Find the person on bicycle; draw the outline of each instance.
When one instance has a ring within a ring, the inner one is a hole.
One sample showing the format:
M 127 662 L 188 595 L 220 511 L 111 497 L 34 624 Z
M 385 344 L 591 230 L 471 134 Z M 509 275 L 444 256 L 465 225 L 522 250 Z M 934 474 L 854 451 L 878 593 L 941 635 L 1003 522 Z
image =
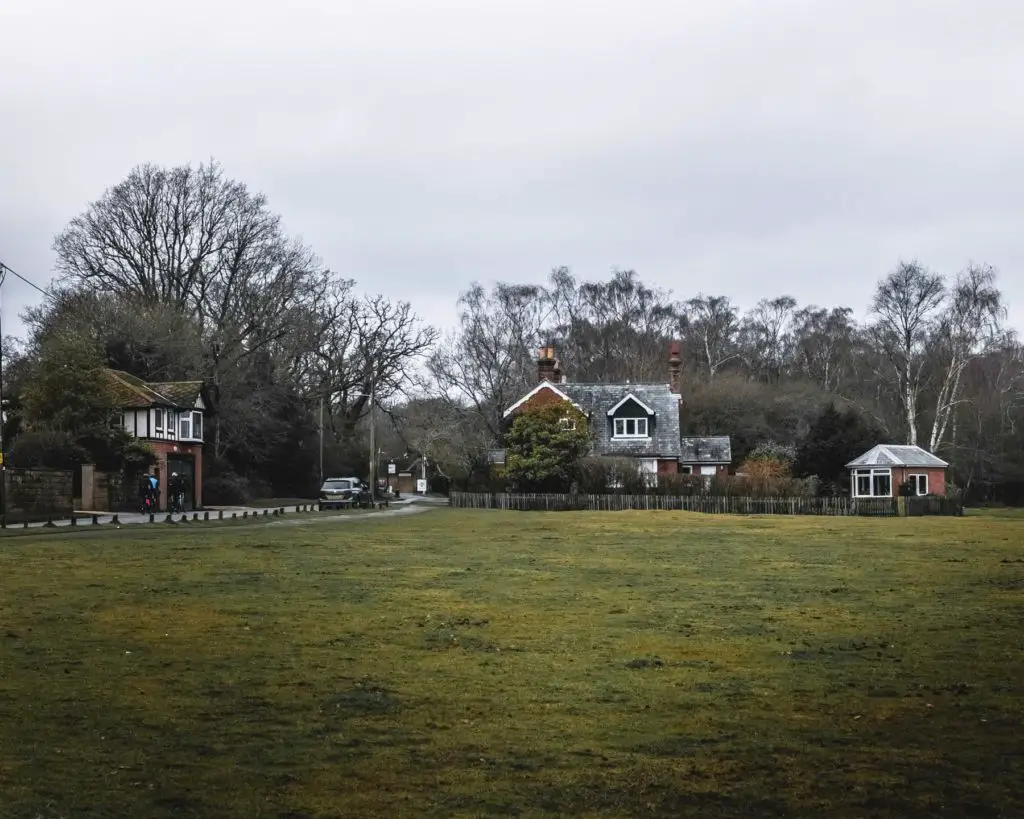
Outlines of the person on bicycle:
M 176 472 L 172 472 L 168 485 L 172 500 L 172 510 L 176 512 L 184 512 L 184 505 L 187 486 L 184 476 L 180 475 Z
M 142 476 L 140 489 L 143 511 L 156 511 L 158 506 L 159 492 L 159 482 L 155 475 L 149 473 Z

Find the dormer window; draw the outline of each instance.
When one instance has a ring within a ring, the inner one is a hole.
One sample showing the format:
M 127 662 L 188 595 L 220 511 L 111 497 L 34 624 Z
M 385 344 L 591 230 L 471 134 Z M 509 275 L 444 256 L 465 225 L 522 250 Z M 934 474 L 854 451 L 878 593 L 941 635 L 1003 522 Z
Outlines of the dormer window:
M 649 437 L 648 432 L 648 418 L 614 418 L 614 438 L 644 438 Z

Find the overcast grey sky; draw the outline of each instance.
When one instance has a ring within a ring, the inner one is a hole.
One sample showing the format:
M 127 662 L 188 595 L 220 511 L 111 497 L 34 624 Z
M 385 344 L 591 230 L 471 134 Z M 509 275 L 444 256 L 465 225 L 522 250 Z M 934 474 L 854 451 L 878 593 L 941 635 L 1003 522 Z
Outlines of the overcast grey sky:
M 902 256 L 952 274 L 972 260 L 996 266 L 1016 327 L 1024 328 L 1024 9 L 1019 0 L 604 0 L 598 3 L 566 0 L 246 0 L 5 0 L 0 6 L 0 260 L 42 284 L 52 276 L 52 237 L 64 224 L 142 161 L 172 164 L 219 159 L 228 174 L 269 195 L 271 207 L 335 269 L 371 290 L 410 300 L 428 322 L 450 324 L 457 294 L 473 280 L 541 281 L 553 266 L 567 264 L 583 279 L 629 267 L 683 299 L 701 291 L 727 295 L 746 308 L 762 297 L 790 293 L 802 303 L 849 304 L 863 315 L 874 285 Z M 16 280 L 4 285 L 4 331 L 11 332 L 15 313 L 38 295 Z

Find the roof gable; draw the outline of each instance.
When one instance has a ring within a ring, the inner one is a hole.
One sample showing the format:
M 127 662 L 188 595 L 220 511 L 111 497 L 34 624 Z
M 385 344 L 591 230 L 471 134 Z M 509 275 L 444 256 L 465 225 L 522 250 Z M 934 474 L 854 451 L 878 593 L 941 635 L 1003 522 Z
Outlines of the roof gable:
M 650 407 L 638 398 L 631 392 L 630 392 L 611 408 L 607 410 L 607 416 L 612 416 L 621 408 L 632 402 L 638 406 L 641 410 L 649 416 L 657 415 L 655 410 Z
M 533 389 L 504 411 L 503 416 L 506 418 L 543 390 L 547 389 L 554 393 L 557 397 L 572 404 L 578 409 L 583 410 L 567 393 L 557 387 L 549 381 L 545 380 L 536 385 Z

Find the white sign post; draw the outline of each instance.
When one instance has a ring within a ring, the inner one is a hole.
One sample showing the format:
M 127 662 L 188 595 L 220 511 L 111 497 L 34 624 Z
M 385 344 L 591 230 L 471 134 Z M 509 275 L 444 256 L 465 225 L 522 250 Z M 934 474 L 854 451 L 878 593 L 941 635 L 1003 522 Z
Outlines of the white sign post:
M 393 463 L 388 463 L 388 474 L 391 475 L 395 475 L 396 473 L 396 465 Z
M 423 479 L 417 479 L 417 493 L 425 494 L 427 490 L 427 481 Z

